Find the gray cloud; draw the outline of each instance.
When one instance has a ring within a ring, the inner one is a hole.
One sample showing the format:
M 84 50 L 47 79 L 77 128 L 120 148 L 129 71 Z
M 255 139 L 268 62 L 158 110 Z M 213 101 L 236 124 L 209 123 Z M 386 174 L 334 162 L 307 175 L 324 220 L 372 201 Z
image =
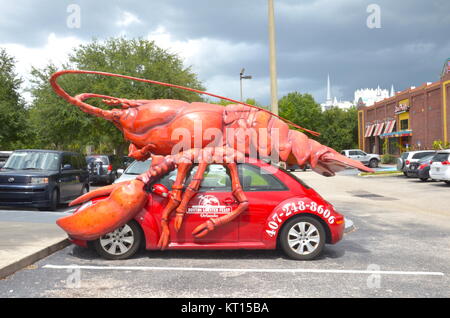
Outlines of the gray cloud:
M 310 0 L 276 0 L 277 47 L 280 94 L 294 90 L 313 93 L 319 102 L 325 98 L 325 76 L 330 73 L 337 97 L 351 99 L 354 90 L 363 87 L 374 87 L 378 84 L 387 88 L 392 84 L 399 90 L 428 81 L 437 81 L 442 64 L 450 55 L 450 39 L 448 32 L 450 25 L 450 2 L 446 0 L 375 1 L 381 8 L 381 29 L 370 29 L 365 25 L 368 14 L 365 9 L 374 0 L 344 0 L 340 1 Z M 159 26 L 163 26 L 172 36 L 173 41 L 208 39 L 228 43 L 232 46 L 258 48 L 233 52 L 232 58 L 203 65 L 193 65 L 193 70 L 201 70 L 200 78 L 207 82 L 215 76 L 237 79 L 239 71 L 243 66 L 255 77 L 254 84 L 246 84 L 249 88 L 247 95 L 253 94 L 264 103 L 268 102 L 269 91 L 262 92 L 251 85 L 268 83 L 267 12 L 267 0 L 190 1 L 178 0 L 152 1 L 100 1 L 76 0 L 70 1 L 46 0 L 37 2 L 29 0 L 3 1 L 0 13 L 0 43 L 17 43 L 32 47 L 41 47 L 51 32 L 59 36 L 74 36 L 81 39 L 104 38 L 124 33 L 128 37 L 146 36 Z M 79 4 L 81 8 L 82 25 L 80 29 L 70 29 L 66 27 L 67 5 L 72 3 Z M 118 25 L 124 10 L 138 17 L 141 22 L 123 26 Z

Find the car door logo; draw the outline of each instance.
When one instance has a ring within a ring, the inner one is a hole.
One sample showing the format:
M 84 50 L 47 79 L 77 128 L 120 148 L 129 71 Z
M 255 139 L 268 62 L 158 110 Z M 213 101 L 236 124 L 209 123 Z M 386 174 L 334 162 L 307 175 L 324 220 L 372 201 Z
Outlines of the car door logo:
M 11 176 L 8 180 L 9 183 L 11 183 L 15 181 L 16 180 L 12 177 Z
M 228 206 L 221 205 L 219 199 L 212 195 L 199 195 L 198 198 L 198 203 L 188 208 L 187 213 L 190 214 L 200 214 L 200 217 L 209 218 L 218 216 L 218 214 L 225 214 L 230 213 L 232 208 Z

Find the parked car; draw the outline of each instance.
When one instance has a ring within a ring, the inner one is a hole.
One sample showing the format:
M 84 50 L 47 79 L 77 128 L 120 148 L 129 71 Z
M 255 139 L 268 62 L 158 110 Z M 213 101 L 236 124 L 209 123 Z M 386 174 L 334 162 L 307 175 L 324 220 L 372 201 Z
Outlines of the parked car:
M 397 169 L 398 171 L 402 171 L 405 176 L 407 176 L 406 170 L 410 167 L 409 166 L 412 162 L 416 162 L 425 157 L 429 155 L 433 155 L 437 152 L 433 150 L 423 150 L 419 151 L 411 151 L 402 153 L 401 155 L 397 160 Z
M 12 154 L 12 151 L 0 151 L 0 168 L 2 168 L 11 154 Z
M 122 167 L 125 169 L 131 164 L 135 161 L 135 159 L 127 156 L 124 156 L 122 159 Z
M 125 170 L 121 169 L 118 169 L 117 172 L 119 176 L 113 183 L 117 183 L 134 179 L 139 175 L 143 173 L 148 170 L 149 170 L 151 163 L 151 159 L 149 159 L 145 161 L 137 161 L 137 160 L 130 164 Z
M 286 170 L 287 170 L 292 172 L 298 170 L 306 171 L 306 170 L 311 167 L 307 164 L 301 166 L 297 164 L 286 164 Z
M 112 184 L 118 176 L 117 171 L 121 167 L 121 163 L 120 163 L 115 155 L 91 155 L 86 157 L 87 164 L 89 173 L 90 182 L 94 184 L 102 183 L 107 184 Z
M 376 154 L 365 153 L 365 152 L 359 149 L 350 149 L 348 150 L 343 150 L 342 149 L 341 154 L 347 157 L 361 162 L 365 165 L 370 167 L 371 168 L 377 168 L 381 159 L 380 155 Z
M 418 161 L 416 162 L 411 162 L 409 166 L 405 171 L 408 177 L 418 178 L 422 181 L 426 181 L 430 178 L 429 173 L 430 167 L 430 163 L 435 155 L 436 154 L 432 154 L 424 157 Z
M 84 157 L 78 153 L 62 151 L 40 150 L 16 150 L 11 155 L 6 163 L 0 170 L 0 205 L 5 206 L 29 206 L 38 208 L 44 210 L 55 210 L 60 203 L 69 201 L 89 191 L 89 177 L 86 167 Z
M 232 194 L 231 179 L 226 169 L 222 169 L 217 165 L 212 165 L 206 172 L 199 191 L 189 202 L 182 227 L 177 233 L 172 225 L 170 231 L 171 242 L 167 249 L 171 250 L 180 249 L 274 249 L 279 246 L 291 258 L 301 260 L 313 259 L 321 254 L 325 243 L 334 244 L 342 239 L 345 226 L 345 219 L 333 206 L 294 175 L 284 170 L 279 169 L 273 170 L 269 164 L 259 160 L 255 163 L 248 163 L 239 164 L 239 172 L 242 179 L 242 186 L 249 203 L 248 210 L 227 224 L 217 228 L 206 236 L 201 238 L 196 238 L 191 234 L 195 228 L 210 218 L 225 215 L 238 205 Z M 162 212 L 167 203 L 169 190 L 177 171 L 175 170 L 150 185 L 149 199 L 144 211 L 123 226 L 94 241 L 86 241 L 70 238 L 73 243 L 85 247 L 92 247 L 103 257 L 109 259 L 125 259 L 130 257 L 142 246 L 149 250 L 156 250 L 161 231 L 160 224 Z M 82 205 L 75 213 L 82 211 L 85 207 L 96 204 L 106 197 L 99 197 Z M 191 181 L 196 171 L 195 166 L 187 177 L 186 185 Z
M 434 157 L 433 157 L 430 169 L 430 177 L 434 180 L 443 181 L 450 185 L 450 149 L 438 151 Z

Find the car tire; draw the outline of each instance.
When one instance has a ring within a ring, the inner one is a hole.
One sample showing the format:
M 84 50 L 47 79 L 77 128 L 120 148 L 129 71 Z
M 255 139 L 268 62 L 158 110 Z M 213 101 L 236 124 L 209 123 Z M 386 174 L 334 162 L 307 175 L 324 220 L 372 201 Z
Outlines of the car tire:
M 446 181 L 444 182 L 448 185 L 450 185 L 450 181 Z
M 89 192 L 89 184 L 85 184 L 82 189 L 81 196 Z
M 398 158 L 397 161 L 397 171 L 402 171 L 404 167 L 404 160 L 402 158 Z
M 429 179 L 427 178 L 421 178 L 419 179 L 423 182 L 425 182 Z
M 404 176 L 407 177 L 408 177 L 407 173 L 405 172 L 403 172 Z
M 143 239 L 143 234 L 141 229 L 137 222 L 132 220 L 126 224 L 94 241 L 93 245 L 97 253 L 103 258 L 111 260 L 120 260 L 129 258 L 137 252 Z
M 326 240 L 326 235 L 325 230 L 321 222 L 310 216 L 300 216 L 291 219 L 284 225 L 280 235 L 280 245 L 286 255 L 290 258 L 297 260 L 310 260 L 315 258 L 321 254 Z
M 369 167 L 372 168 L 377 168 L 379 163 L 377 159 L 371 159 L 369 162 Z
M 54 188 L 52 191 L 49 201 L 49 205 L 45 207 L 39 207 L 38 210 L 43 211 L 54 211 L 58 208 L 59 202 L 59 192 L 57 188 Z
M 53 188 L 52 194 L 50 200 L 50 204 L 48 208 L 49 211 L 55 211 L 57 208 L 59 204 L 59 192 L 57 188 L 55 188 L 54 190 Z

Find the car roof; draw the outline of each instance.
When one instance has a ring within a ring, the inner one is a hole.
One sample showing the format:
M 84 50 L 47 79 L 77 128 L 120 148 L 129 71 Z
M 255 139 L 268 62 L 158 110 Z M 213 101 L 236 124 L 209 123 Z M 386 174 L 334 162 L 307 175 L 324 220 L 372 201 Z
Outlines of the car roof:
M 445 149 L 437 151 L 437 153 L 450 153 L 450 149 Z
M 16 150 L 13 152 L 46 152 L 60 154 L 72 154 L 79 155 L 79 153 L 70 151 L 59 150 L 55 150 L 37 149 L 19 149 L 21 150 Z

